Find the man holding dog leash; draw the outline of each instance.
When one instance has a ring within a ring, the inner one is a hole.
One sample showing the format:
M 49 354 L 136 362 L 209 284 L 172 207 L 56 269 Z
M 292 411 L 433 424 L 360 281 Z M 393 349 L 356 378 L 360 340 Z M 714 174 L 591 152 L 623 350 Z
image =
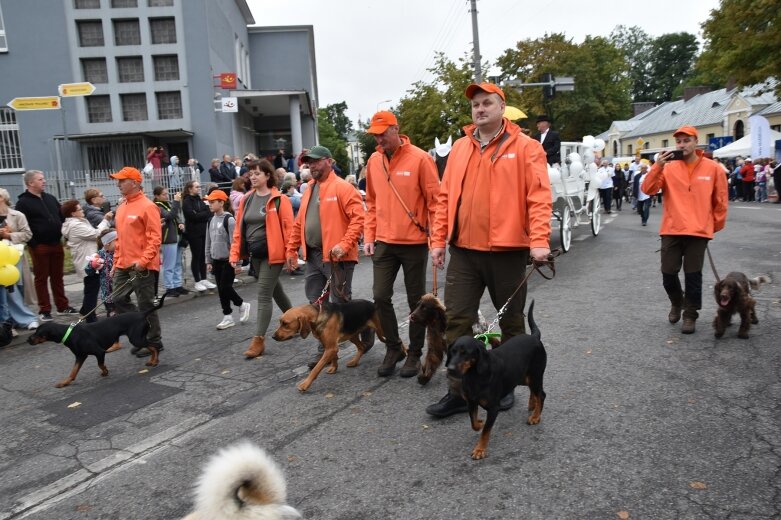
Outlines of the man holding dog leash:
M 715 162 L 703 156 L 703 151 L 697 149 L 698 137 L 696 127 L 683 126 L 674 133 L 677 155 L 672 151 L 662 152 L 642 183 L 641 190 L 645 193 L 656 193 L 662 188 L 664 195 L 663 213 L 659 232 L 661 236 L 661 268 L 664 288 L 672 304 L 668 317 L 670 323 L 677 323 L 683 314 L 682 334 L 691 334 L 695 332 L 695 324 L 702 301 L 702 270 L 706 248 L 715 233 L 725 227 L 729 195 L 726 177 L 722 168 Z M 680 267 L 684 268 L 685 292 L 682 288 L 679 278 Z
M 481 298 L 486 288 L 497 311 L 507 302 L 507 309 L 499 321 L 503 341 L 525 332 L 524 313 L 527 288 L 525 284 L 511 297 L 524 279 L 528 258 L 540 263 L 548 260 L 552 198 L 545 151 L 540 143 L 525 135 L 517 125 L 503 117 L 505 106 L 505 93 L 494 83 L 470 84 L 464 93 L 471 102 L 473 124 L 464 127 L 465 136 L 454 142 L 442 181 L 431 238 L 432 263 L 441 269 L 444 265 L 446 243 L 450 244 L 450 260 L 446 275 L 445 301 L 447 321 L 446 336 L 450 344 L 460 336 L 473 335 L 472 324 L 476 321 Z M 461 380 L 448 371 L 449 391 L 443 399 L 427 408 L 426 412 L 435 417 L 444 417 L 468 410 L 460 390 Z M 500 409 L 507 410 L 515 404 L 512 391 L 501 400 Z
M 394 283 L 400 268 L 403 268 L 408 307 L 412 311 L 426 291 L 426 275 L 428 255 L 428 228 L 433 219 L 439 187 L 439 179 L 435 163 L 430 155 L 412 144 L 407 136 L 399 134 L 399 127 L 396 117 L 392 112 L 380 111 L 373 116 L 367 133 L 374 135 L 378 146 L 367 162 L 366 191 L 367 210 L 364 229 L 364 254 L 373 258 L 373 295 L 386 340 L 386 355 L 378 370 L 378 376 L 385 377 L 392 375 L 396 365 L 404 356 L 395 312 L 392 301 Z M 417 376 L 425 338 L 425 327 L 419 323 L 409 322 L 409 350 L 407 360 L 399 372 L 402 377 Z

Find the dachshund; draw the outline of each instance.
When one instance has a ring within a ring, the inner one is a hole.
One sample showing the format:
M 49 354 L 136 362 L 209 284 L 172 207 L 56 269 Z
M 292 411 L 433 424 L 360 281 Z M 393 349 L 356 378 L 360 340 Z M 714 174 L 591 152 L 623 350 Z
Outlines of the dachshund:
M 714 285 L 714 295 L 719 308 L 713 322 L 716 338 L 721 338 L 724 334 L 727 326 L 731 324 L 731 317 L 736 313 L 740 315 L 741 321 L 737 336 L 742 339 L 749 339 L 750 324 L 759 324 L 755 311 L 755 301 L 751 295 L 750 288 L 758 289 L 762 283 L 770 283 L 770 278 L 766 276 L 760 276 L 750 279 L 744 274 L 740 272 L 730 272 L 726 277 Z
M 323 303 L 319 306 L 311 304 L 302 305 L 289 309 L 280 317 L 279 326 L 272 336 L 276 341 L 286 341 L 298 335 L 305 339 L 310 333 L 322 343 L 324 351 L 320 359 L 306 379 L 296 386 L 302 392 L 307 391 L 325 365 L 330 364 L 327 373 L 332 374 L 336 372 L 338 367 L 338 343 L 349 340 L 358 348 L 355 356 L 346 363 L 349 368 L 357 366 L 361 358 L 369 349 L 360 338 L 360 333 L 369 327 L 374 329 L 382 342 L 386 341 L 374 303 L 367 300 L 357 299 L 342 303 Z
M 501 398 L 514 390 L 515 386 L 524 385 L 530 388 L 528 425 L 539 424 L 546 395 L 543 389 L 543 377 L 547 362 L 547 355 L 541 339 L 541 333 L 533 318 L 534 301 L 532 301 L 527 314 L 531 333 L 515 336 L 489 351 L 483 343 L 471 336 L 461 336 L 450 347 L 447 368 L 461 374 L 462 380 L 462 394 L 467 403 L 471 426 L 474 431 L 482 431 L 471 457 L 476 460 L 485 458 L 492 428 L 498 415 Z M 478 419 L 478 405 L 487 410 L 487 417 L 484 422 Z
M 76 359 L 75 363 L 69 375 L 54 386 L 61 388 L 70 384 L 74 381 L 82 365 L 89 355 L 95 356 L 103 378 L 109 374 L 104 362 L 105 354 L 117 349 L 116 345 L 121 335 L 126 335 L 134 347 L 150 349 L 151 357 L 146 366 L 154 367 L 159 363 L 158 354 L 163 346 L 148 343 L 146 339 L 150 326 L 147 320 L 148 315 L 162 307 L 165 299 L 165 294 L 156 306 L 144 312 L 130 312 L 117 315 L 91 323 L 79 323 L 69 326 L 52 322 L 42 323 L 27 340 L 29 344 L 34 345 L 49 341 L 63 344 L 70 349 Z

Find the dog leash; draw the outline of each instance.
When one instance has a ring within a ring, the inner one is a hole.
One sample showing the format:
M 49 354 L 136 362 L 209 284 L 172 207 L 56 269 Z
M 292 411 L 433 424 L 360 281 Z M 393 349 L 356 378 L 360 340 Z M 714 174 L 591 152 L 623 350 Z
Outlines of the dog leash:
M 713 273 L 717 283 L 721 281 L 720 278 L 717 273 L 715 265 L 708 246 L 706 244 L 706 250 L 711 268 L 712 268 Z
M 331 268 L 329 277 L 318 299 L 313 302 L 314 305 L 321 305 L 329 296 L 336 265 L 341 265 L 341 262 L 337 261 L 332 252 L 329 252 L 329 257 Z M 337 287 L 333 287 L 337 295 L 346 300 L 343 290 Z M 342 288 L 346 285 L 346 277 L 343 277 Z

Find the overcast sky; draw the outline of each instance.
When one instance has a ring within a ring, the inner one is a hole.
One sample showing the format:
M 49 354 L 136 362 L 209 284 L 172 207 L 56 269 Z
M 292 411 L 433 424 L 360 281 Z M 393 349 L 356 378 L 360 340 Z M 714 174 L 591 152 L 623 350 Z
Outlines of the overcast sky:
M 354 121 L 367 119 L 378 109 L 387 109 L 398 103 L 414 82 L 432 78 L 425 70 L 433 64 L 434 52 L 441 51 L 454 60 L 471 51 L 472 31 L 469 0 L 247 0 L 258 26 L 312 25 L 314 29 L 320 107 L 344 101 L 348 104 L 348 114 Z M 521 39 L 542 37 L 545 33 L 563 32 L 578 43 L 587 35 L 608 35 L 616 25 L 639 26 L 652 36 L 683 31 L 701 36 L 700 25 L 719 4 L 718 0 L 655 0 L 650 3 L 624 0 L 609 2 L 574 0 L 477 0 L 480 51 L 484 61 L 494 63 L 501 54 Z

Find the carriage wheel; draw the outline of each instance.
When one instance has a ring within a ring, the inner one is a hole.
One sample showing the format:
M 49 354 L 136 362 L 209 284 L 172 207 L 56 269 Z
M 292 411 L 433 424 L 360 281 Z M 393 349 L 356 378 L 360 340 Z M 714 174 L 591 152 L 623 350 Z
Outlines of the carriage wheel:
M 599 211 L 600 205 L 600 200 L 597 196 L 592 200 L 591 223 L 591 229 L 594 236 L 598 236 L 601 226 L 601 215 Z
M 568 206 L 565 206 L 561 213 L 560 228 L 560 243 L 562 251 L 565 253 L 569 251 L 571 245 L 572 231 L 572 215 Z

